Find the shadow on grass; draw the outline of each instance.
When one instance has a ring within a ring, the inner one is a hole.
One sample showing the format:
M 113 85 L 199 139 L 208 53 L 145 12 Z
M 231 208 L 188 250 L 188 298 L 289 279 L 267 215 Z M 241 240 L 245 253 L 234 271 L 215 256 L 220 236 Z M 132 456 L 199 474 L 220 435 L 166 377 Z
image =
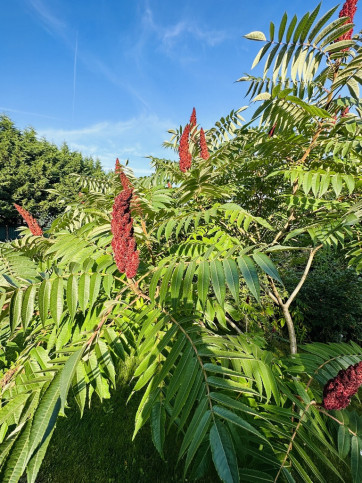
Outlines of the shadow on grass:
M 112 395 L 111 399 L 100 402 L 98 398 L 94 396 L 91 409 L 86 409 L 81 420 L 75 402 L 71 402 L 71 407 L 66 410 L 67 417 L 59 419 L 36 483 L 95 483 L 142 482 L 182 482 L 183 462 L 177 466 L 177 457 L 181 442 L 175 432 L 168 434 L 165 444 L 165 462 L 161 459 L 152 442 L 149 425 L 142 428 L 133 442 L 134 419 L 140 398 L 137 394 L 125 405 L 131 389 L 126 385 L 119 385 Z M 210 483 L 220 481 L 217 477 L 212 475 L 203 481 Z

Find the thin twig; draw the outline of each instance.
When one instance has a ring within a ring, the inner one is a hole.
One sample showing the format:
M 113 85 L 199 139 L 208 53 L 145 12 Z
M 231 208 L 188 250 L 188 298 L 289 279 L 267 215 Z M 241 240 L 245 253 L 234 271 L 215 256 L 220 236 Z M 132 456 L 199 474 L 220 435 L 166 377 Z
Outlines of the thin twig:
M 303 418 L 306 413 L 311 405 L 315 405 L 317 403 L 314 401 L 310 401 L 307 405 L 304 410 L 294 431 L 287 449 L 287 451 L 281 465 L 277 474 L 275 478 L 274 483 L 277 482 L 278 479 L 284 466 L 293 447 L 293 443 L 299 429 L 302 423 Z

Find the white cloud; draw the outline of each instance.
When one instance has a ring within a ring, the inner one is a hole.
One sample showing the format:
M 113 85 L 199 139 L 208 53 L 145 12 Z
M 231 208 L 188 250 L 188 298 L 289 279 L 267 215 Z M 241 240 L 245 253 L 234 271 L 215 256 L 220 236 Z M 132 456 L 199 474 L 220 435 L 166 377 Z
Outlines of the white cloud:
M 130 166 L 137 174 L 146 174 L 150 172 L 148 159 L 145 158 L 150 155 L 158 157 L 173 157 L 173 153 L 165 151 L 162 147 L 162 143 L 167 136 L 166 132 L 174 124 L 169 120 L 162 120 L 154 115 L 144 114 L 128 120 L 116 122 L 104 121 L 77 129 L 57 129 L 49 128 L 38 131 L 38 135 L 59 146 L 66 141 L 70 149 L 78 151 L 85 155 L 99 158 L 105 169 L 113 169 L 116 157 L 123 161 L 129 159 Z
M 171 54 L 171 50 L 174 48 L 176 43 L 188 36 L 195 39 L 199 40 L 200 42 L 212 47 L 223 42 L 228 36 L 227 32 L 220 30 L 215 30 L 203 29 L 196 23 L 194 19 L 186 18 L 179 20 L 176 24 L 165 26 L 155 22 L 153 13 L 148 1 L 142 15 L 141 22 L 143 29 L 139 41 L 135 47 L 135 52 L 140 56 L 142 48 L 146 42 L 146 38 L 150 35 L 156 35 L 160 42 L 160 44 L 167 54 Z
M 170 27 L 166 28 L 162 30 L 162 41 L 165 46 L 168 47 L 179 37 L 185 34 L 187 34 L 206 43 L 208 45 L 212 47 L 224 41 L 227 37 L 226 33 L 222 31 L 208 30 L 203 30 L 192 22 L 181 21 L 176 24 Z

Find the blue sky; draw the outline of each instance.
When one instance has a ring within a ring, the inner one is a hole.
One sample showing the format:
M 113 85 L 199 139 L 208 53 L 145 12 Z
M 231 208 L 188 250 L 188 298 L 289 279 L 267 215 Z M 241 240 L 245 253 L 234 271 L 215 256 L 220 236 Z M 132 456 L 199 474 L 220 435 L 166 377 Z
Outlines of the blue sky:
M 149 171 L 148 155 L 173 158 L 173 153 L 162 148 L 162 141 L 168 138 L 167 130 L 186 123 L 195 105 L 198 121 L 205 129 L 210 128 L 222 115 L 247 104 L 244 86 L 234 81 L 250 70 L 251 63 L 261 44 L 246 40 L 241 36 L 253 30 L 268 31 L 270 19 L 278 24 L 285 9 L 291 17 L 295 12 L 300 17 L 318 3 L 314 0 L 253 0 L 185 0 L 181 1 L 161 0 L 12 0 L 1 3 L 0 55 L 1 70 L 0 83 L 0 111 L 10 116 L 19 128 L 34 127 L 38 134 L 59 145 L 64 141 L 73 149 L 100 159 L 106 169 L 113 168 L 116 156 L 122 160 L 129 159 L 130 165 L 139 176 Z M 325 0 L 322 5 L 322 13 L 338 3 L 334 0 Z M 360 5 L 355 18 L 356 30 L 361 26 L 362 10 Z

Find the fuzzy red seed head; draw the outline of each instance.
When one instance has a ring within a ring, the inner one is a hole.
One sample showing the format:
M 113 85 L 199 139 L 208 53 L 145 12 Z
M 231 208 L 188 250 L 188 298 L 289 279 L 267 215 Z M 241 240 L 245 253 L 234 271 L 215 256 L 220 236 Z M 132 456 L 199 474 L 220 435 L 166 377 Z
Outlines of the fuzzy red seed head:
M 362 382 L 362 362 L 357 363 L 357 364 L 349 366 L 347 369 L 339 371 L 338 375 L 334 378 L 330 379 L 326 384 L 323 391 L 323 407 L 328 410 L 338 410 L 346 408 L 350 403 L 351 397 L 356 394 Z
M 34 236 L 41 236 L 43 235 L 43 231 L 37 222 L 35 218 L 31 216 L 29 212 L 23 208 L 16 204 L 14 204 L 15 207 L 24 220 L 27 224 L 31 232 Z
M 139 263 L 139 255 L 136 249 L 136 244 L 133 233 L 133 220 L 131 216 L 130 207 L 133 192 L 132 189 L 124 189 L 115 199 L 113 206 L 112 214 L 111 229 L 113 237 L 111 243 L 116 264 L 121 273 L 125 273 L 128 278 L 134 277 L 136 275 Z
M 115 172 L 116 174 L 121 172 L 121 168 L 120 163 L 118 158 L 116 159 L 115 168 Z
M 200 133 L 200 154 L 203 159 L 207 160 L 209 157 L 210 156 L 207 145 L 206 140 L 205 134 L 203 128 L 201 128 Z
M 189 142 L 190 128 L 190 124 L 186 125 L 180 139 L 179 150 L 179 154 L 180 160 L 179 162 L 181 172 L 185 172 L 191 168 L 192 157 L 190 152 L 189 151 Z
M 191 129 L 195 127 L 197 124 L 196 114 L 196 110 L 194 107 L 190 118 L 190 127 Z
M 123 189 L 126 190 L 131 188 L 131 184 L 128 178 L 122 170 L 120 172 L 120 178 L 122 185 Z
M 357 8 L 357 4 L 358 0 L 346 0 L 339 14 L 339 18 L 347 16 L 350 19 L 345 22 L 346 24 L 353 23 L 354 16 L 356 12 Z M 348 40 L 352 39 L 353 29 L 352 27 L 351 29 L 337 39 L 337 41 Z M 347 50 L 349 49 L 345 49 L 343 50 Z

